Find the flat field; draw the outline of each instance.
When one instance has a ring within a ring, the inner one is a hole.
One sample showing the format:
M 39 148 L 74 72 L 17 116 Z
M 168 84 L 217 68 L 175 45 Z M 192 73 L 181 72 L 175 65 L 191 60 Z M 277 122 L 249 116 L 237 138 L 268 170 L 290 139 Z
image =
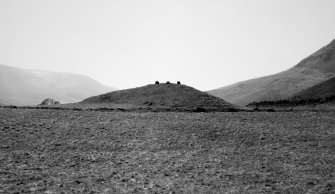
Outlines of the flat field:
M 49 110 L 0 108 L 0 193 L 151 193 L 335 193 L 335 112 L 245 112 L 223 113 L 191 113 L 171 112 L 157 113 L 80 111 L 68 110 Z

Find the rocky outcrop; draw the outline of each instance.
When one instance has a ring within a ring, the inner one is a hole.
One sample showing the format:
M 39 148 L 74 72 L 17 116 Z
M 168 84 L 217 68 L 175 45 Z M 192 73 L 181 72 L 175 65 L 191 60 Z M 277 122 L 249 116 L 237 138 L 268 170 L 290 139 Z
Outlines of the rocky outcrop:
M 61 102 L 48 98 L 44 100 L 41 102 L 42 103 L 38 105 L 46 106 L 55 105 L 59 105 L 60 103 Z

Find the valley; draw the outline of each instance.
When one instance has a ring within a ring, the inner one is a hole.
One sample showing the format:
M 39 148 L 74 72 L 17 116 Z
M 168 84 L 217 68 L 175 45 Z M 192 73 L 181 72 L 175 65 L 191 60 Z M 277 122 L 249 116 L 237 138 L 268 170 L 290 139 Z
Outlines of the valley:
M 176 194 L 335 194 L 335 8 L 335 1 L 226 0 L 222 1 L 189 0 L 167 1 L 148 0 L 144 1 L 83 1 L 7 0 L 0 3 L 0 194 Z

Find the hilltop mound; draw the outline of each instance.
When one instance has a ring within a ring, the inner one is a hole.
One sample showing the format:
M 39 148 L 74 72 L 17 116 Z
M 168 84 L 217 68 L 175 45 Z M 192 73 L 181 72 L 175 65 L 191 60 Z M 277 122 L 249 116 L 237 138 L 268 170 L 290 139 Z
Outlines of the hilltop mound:
M 293 98 L 300 99 L 323 99 L 331 96 L 335 96 L 335 77 L 320 83 L 305 90 L 300 92 L 293 96 Z
M 116 91 L 97 96 L 90 97 L 81 102 L 81 104 L 109 103 L 116 104 L 131 104 L 141 106 L 146 106 L 154 108 L 163 108 L 186 109 L 192 109 L 218 111 L 226 111 L 238 108 L 238 107 L 227 102 L 219 98 L 200 91 L 188 86 L 175 84 L 151 84 L 146 86 L 123 90 Z
M 249 80 L 237 83 L 210 91 L 208 93 L 226 100 L 229 102 L 241 105 L 245 105 L 251 102 L 255 102 L 267 100 L 275 100 L 288 98 L 297 93 L 324 81 L 325 81 L 335 76 L 335 39 L 332 42 L 303 60 L 295 66 L 285 71 L 272 75 Z

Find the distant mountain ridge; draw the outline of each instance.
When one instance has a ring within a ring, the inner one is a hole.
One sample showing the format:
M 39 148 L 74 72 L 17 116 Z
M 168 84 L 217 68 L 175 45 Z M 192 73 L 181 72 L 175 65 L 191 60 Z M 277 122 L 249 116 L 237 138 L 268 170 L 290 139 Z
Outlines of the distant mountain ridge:
M 285 71 L 272 75 L 267 76 L 244 81 L 220 88 L 208 91 L 208 93 L 221 98 L 229 102 L 240 105 L 245 105 L 252 102 L 267 100 L 275 100 L 288 98 L 299 92 L 331 78 L 335 76 L 335 39 L 333 41 L 308 57 L 304 59 L 295 66 Z
M 191 87 L 184 85 L 174 84 L 150 84 L 145 86 L 129 89 L 116 91 L 88 98 L 79 103 L 84 104 L 106 103 L 117 104 L 130 104 L 142 106 L 157 107 L 174 108 L 189 109 L 196 108 L 200 108 L 206 110 L 223 111 L 238 108 L 237 106 L 229 103 L 221 99 L 195 89 Z
M 15 105 L 37 105 L 47 98 L 52 98 L 61 102 L 62 103 L 69 103 L 78 102 L 90 96 L 99 94 L 114 90 L 116 89 L 104 85 L 86 76 L 77 74 L 67 73 L 52 72 L 40 70 L 27 70 L 0 64 L 0 103 L 8 105 L 12 104 Z

